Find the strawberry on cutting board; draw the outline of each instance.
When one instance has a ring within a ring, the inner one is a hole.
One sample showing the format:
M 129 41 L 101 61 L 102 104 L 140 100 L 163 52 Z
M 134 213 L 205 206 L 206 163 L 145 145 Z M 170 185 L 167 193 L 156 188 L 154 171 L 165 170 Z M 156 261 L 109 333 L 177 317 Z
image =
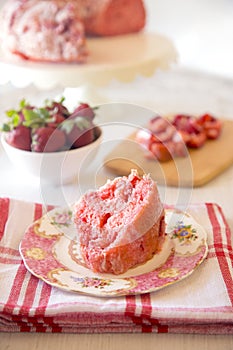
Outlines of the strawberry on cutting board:
M 198 117 L 186 114 L 180 114 L 174 115 L 172 119 L 167 119 L 160 116 L 156 116 L 150 119 L 146 129 L 140 130 L 136 133 L 135 139 L 145 150 L 150 152 L 145 153 L 146 158 L 151 159 L 156 159 L 161 162 L 165 162 L 175 157 L 185 157 L 188 155 L 187 148 L 198 149 L 204 146 L 208 138 L 209 139 L 214 140 L 220 136 L 222 128 L 222 121 L 207 113 Z

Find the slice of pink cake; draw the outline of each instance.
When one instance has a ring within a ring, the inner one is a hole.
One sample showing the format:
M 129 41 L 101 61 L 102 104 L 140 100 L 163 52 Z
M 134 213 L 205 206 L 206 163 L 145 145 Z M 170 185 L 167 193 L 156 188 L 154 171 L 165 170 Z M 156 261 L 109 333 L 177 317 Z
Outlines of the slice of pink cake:
M 87 191 L 75 205 L 75 221 L 81 252 L 88 268 L 96 272 L 103 272 L 117 274 L 121 274 L 125 272 L 136 265 L 144 263 L 153 257 L 161 248 L 165 234 L 164 209 L 160 199 L 156 184 L 148 174 L 140 178 L 136 171 L 132 170 L 128 177 L 124 176 L 115 178 L 113 181 L 108 180 L 106 184 L 95 191 Z

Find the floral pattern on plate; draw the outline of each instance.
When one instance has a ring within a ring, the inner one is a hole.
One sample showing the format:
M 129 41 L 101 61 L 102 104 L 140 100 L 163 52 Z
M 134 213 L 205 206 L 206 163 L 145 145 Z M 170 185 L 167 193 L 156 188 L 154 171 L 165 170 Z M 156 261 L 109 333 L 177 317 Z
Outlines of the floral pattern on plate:
M 116 296 L 145 293 L 155 291 L 177 282 L 188 276 L 204 261 L 208 250 L 206 233 L 202 227 L 188 214 L 178 210 L 170 209 L 165 209 L 166 231 L 166 235 L 162 250 L 146 263 L 135 267 L 120 275 L 105 274 L 95 273 L 86 267 L 81 255 L 78 242 L 75 238 L 76 232 L 72 216 L 72 208 L 56 208 L 32 224 L 27 230 L 20 244 L 20 252 L 26 267 L 31 273 L 51 285 L 69 291 L 78 292 L 98 296 Z

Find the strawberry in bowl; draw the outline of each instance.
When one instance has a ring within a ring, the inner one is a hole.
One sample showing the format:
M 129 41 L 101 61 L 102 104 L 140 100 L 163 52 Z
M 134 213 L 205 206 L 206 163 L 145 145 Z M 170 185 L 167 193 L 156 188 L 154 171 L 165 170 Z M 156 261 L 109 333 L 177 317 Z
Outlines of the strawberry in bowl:
M 91 107 L 86 103 L 79 104 L 73 112 L 70 112 L 64 104 L 64 98 L 59 101 L 47 101 L 43 107 L 37 107 L 32 105 L 23 100 L 21 101 L 17 110 L 8 110 L 6 114 L 8 118 L 6 122 L 2 125 L 2 144 L 11 161 L 22 168 L 45 182 L 54 183 L 66 183 L 72 181 L 78 174 L 80 165 L 82 161 L 92 150 L 96 150 L 101 141 L 102 130 L 94 124 L 94 119 L 96 114 L 95 109 Z

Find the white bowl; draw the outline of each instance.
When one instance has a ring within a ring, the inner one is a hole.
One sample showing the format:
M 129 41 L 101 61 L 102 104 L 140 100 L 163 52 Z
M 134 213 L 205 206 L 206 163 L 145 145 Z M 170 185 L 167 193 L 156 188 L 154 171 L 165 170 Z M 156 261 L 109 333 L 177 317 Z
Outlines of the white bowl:
M 87 156 L 91 158 L 95 157 L 99 146 L 102 140 L 102 130 L 98 127 L 96 127 L 98 137 L 91 143 L 85 146 L 67 151 L 43 153 L 26 151 L 13 147 L 6 142 L 4 133 L 1 137 L 2 144 L 11 162 L 18 168 L 19 168 L 35 177 L 40 178 L 40 181 L 44 183 L 59 185 L 60 184 L 66 184 L 71 182 L 78 176 L 82 163 Z

